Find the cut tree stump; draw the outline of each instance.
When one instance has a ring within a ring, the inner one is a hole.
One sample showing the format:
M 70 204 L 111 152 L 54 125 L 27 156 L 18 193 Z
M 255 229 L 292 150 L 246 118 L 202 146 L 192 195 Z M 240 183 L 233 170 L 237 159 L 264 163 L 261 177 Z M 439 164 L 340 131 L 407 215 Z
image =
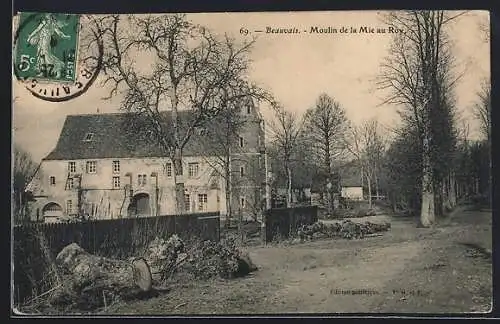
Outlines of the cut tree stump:
M 152 289 L 152 281 L 150 269 L 146 262 L 142 259 L 135 259 L 131 262 L 106 258 L 90 254 L 74 242 L 64 248 L 56 257 L 56 262 L 68 275 L 63 294 L 67 300 L 71 296 L 78 296 L 87 300 L 91 299 L 96 300 L 102 299 L 103 293 L 125 298 L 148 292 Z M 60 299 L 62 294 L 58 294 Z

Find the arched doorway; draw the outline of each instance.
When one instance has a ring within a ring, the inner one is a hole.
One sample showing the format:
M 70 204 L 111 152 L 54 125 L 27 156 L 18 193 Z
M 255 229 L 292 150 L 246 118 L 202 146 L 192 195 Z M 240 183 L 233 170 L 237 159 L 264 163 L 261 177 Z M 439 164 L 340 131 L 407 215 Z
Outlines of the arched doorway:
M 146 193 L 139 193 L 134 196 L 128 208 L 128 216 L 131 217 L 145 217 L 152 216 L 151 212 L 150 203 L 150 198 L 148 194 Z
M 44 206 L 42 210 L 42 214 L 44 222 L 49 223 L 53 222 L 57 222 L 59 218 L 63 216 L 63 212 L 62 208 L 59 204 L 52 202 Z

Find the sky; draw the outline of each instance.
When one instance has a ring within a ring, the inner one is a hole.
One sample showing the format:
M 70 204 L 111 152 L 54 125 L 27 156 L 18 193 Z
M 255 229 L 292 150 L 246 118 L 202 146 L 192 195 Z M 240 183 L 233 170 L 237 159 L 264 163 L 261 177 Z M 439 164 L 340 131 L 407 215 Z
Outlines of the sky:
M 333 12 L 213 13 L 188 14 L 188 20 L 204 26 L 220 36 L 225 33 L 241 41 L 252 36 L 258 36 L 251 54 L 252 63 L 249 78 L 271 92 L 286 109 L 300 114 L 312 107 L 320 94 L 325 93 L 336 99 L 344 108 L 349 119 L 356 125 L 370 118 L 376 118 L 384 125 L 392 127 L 398 123 L 397 107 L 390 105 L 381 105 L 386 94 L 377 89 L 373 81 L 380 72 L 380 64 L 387 55 L 392 35 L 388 33 L 357 33 L 313 34 L 303 31 L 315 26 L 322 28 L 333 27 L 339 31 L 342 27 L 358 29 L 363 26 L 374 29 L 387 27 L 381 21 L 381 11 L 337 11 Z M 52 103 L 35 98 L 13 77 L 13 139 L 16 144 L 31 154 L 34 160 L 38 161 L 48 154 L 55 146 L 66 116 L 75 114 L 119 112 L 120 99 L 103 100 L 110 90 L 102 88 L 97 80 L 86 93 L 74 99 L 61 103 Z M 482 80 L 490 77 L 490 45 L 480 28 L 480 23 L 489 27 L 489 13 L 485 11 L 470 11 L 455 20 L 450 32 L 458 67 L 463 74 L 456 90 L 458 108 L 471 125 L 471 137 L 477 136 L 477 125 L 473 119 L 471 110 Z M 265 31 L 269 28 L 297 28 L 301 34 L 254 33 L 255 29 Z M 265 118 L 270 118 L 270 112 L 265 106 L 260 109 Z M 241 34 L 246 30 L 250 31 L 248 35 Z

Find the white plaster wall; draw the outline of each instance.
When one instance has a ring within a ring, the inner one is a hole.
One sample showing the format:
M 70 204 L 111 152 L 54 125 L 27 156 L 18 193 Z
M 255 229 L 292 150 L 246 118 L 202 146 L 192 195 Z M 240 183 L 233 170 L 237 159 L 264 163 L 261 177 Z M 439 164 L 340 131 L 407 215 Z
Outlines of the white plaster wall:
M 363 198 L 363 191 L 362 187 L 342 187 L 342 191 L 341 193 L 342 197 L 352 199 L 358 200 L 362 200 Z

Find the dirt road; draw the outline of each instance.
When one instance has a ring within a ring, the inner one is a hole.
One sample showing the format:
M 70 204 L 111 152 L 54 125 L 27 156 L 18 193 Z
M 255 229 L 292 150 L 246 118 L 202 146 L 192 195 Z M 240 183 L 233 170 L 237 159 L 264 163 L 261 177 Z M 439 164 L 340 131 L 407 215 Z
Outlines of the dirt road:
M 392 218 L 392 229 L 382 236 L 355 240 L 325 240 L 286 246 L 269 246 L 249 249 L 250 256 L 261 269 L 249 277 L 230 281 L 217 280 L 201 283 L 189 283 L 152 299 L 116 305 L 105 312 L 109 313 L 132 314 L 252 314 L 275 313 L 441 313 L 489 312 L 492 296 L 491 235 L 491 213 L 459 209 L 433 229 L 416 228 L 414 220 L 406 218 Z

